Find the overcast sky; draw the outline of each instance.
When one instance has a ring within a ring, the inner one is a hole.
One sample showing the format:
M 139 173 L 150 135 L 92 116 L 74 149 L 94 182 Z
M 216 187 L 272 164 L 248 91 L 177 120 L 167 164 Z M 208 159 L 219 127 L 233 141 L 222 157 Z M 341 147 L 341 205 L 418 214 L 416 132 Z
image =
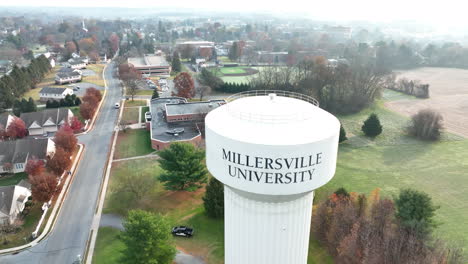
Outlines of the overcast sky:
M 263 11 L 277 13 L 282 13 L 286 12 L 293 13 L 297 12 L 309 14 L 314 18 L 336 20 L 366 20 L 377 21 L 400 20 L 416 20 L 422 22 L 431 22 L 431 24 L 448 25 L 454 25 L 458 23 L 468 24 L 466 12 L 468 5 L 464 0 L 390 0 L 386 1 L 376 0 L 290 0 L 286 1 L 244 0 L 227 1 L 219 0 L 171 0 L 167 1 L 149 0 L 80 0 L 76 1 L 56 0 L 24 0 L 16 1 L 0 0 L 0 5 L 7 6 L 71 6 L 92 7 L 112 6 L 116 7 L 143 8 L 154 7 L 199 8 L 224 11 Z

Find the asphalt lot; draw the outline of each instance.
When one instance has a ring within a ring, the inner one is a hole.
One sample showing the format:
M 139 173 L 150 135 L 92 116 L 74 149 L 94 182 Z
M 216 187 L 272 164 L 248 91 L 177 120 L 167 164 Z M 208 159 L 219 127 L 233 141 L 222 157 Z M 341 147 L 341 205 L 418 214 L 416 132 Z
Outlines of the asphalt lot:
M 95 125 L 91 132 L 85 135 L 79 136 L 79 142 L 85 144 L 85 149 L 74 180 L 71 185 L 61 210 L 58 215 L 57 221 L 51 233 L 36 246 L 20 253 L 15 255 L 6 255 L 0 257 L 0 263 L 5 264 L 62 264 L 73 263 L 76 259 L 78 255 L 83 255 L 89 235 L 91 225 L 99 192 L 107 157 L 111 143 L 111 136 L 116 124 L 118 111 L 114 109 L 114 105 L 121 97 L 121 91 L 118 80 L 114 79 L 112 73 L 115 69 L 112 61 L 105 70 L 105 77 L 108 87 L 108 92 Z

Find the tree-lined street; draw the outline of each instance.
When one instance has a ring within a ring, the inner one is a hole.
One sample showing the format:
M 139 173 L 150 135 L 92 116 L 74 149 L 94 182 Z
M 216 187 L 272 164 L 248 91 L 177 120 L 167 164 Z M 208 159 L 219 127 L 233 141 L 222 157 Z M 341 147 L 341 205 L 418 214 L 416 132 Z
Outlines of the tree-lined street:
M 113 76 L 115 66 L 112 61 L 107 67 L 104 74 L 107 84 L 107 93 L 93 129 L 89 133 L 79 137 L 79 142 L 85 145 L 84 153 L 76 174 L 57 218 L 56 224 L 48 236 L 36 246 L 15 255 L 0 256 L 0 263 L 11 264 L 25 264 L 72 263 L 77 259 L 77 255 L 83 255 L 86 246 L 98 196 L 111 142 L 111 137 L 116 125 L 118 111 L 114 108 L 114 104 L 121 99 L 119 83 Z

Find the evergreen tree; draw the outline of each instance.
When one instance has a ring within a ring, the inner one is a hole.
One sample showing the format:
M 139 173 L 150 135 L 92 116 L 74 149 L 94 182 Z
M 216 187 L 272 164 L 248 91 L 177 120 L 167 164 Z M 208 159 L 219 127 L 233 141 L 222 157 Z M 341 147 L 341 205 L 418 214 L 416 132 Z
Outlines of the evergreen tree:
M 35 102 L 34 101 L 30 96 L 28 102 L 27 107 L 27 111 L 25 112 L 35 112 L 37 111 L 37 107 Z
M 236 61 L 239 57 L 239 51 L 238 42 L 234 42 L 229 51 L 229 52 L 228 56 L 231 61 Z
M 191 191 L 200 188 L 202 184 L 206 182 L 207 171 L 203 161 L 205 157 L 205 154 L 203 150 L 196 147 L 189 143 L 174 142 L 176 143 L 171 143 L 170 147 L 160 151 L 159 155 L 161 158 L 159 161 L 161 167 L 164 171 L 160 176 L 160 180 L 168 190 L 187 190 Z
M 219 181 L 216 178 L 212 177 L 209 182 L 206 188 L 206 192 L 204 198 L 203 196 L 204 206 L 205 210 L 208 216 L 214 218 L 223 218 L 224 214 L 224 185 Z
M 340 123 L 340 128 L 339 141 L 340 143 L 347 140 L 348 139 L 346 135 L 346 132 L 343 126 Z
M 431 197 L 427 194 L 413 189 L 404 189 L 400 191 L 399 196 L 395 200 L 396 212 L 396 216 L 400 221 L 401 225 L 409 230 L 414 231 L 419 235 L 424 237 L 430 234 L 437 225 L 434 220 L 435 212 L 438 208 L 437 206 L 433 205 Z
M 67 94 L 65 97 L 64 102 L 65 100 L 65 106 L 69 107 L 74 106 L 74 100 L 70 94 Z M 75 98 L 76 100 L 76 96 L 75 94 Z
M 6 75 L 0 79 L 0 103 L 2 103 L 5 108 L 8 108 L 12 106 L 15 99 L 15 97 L 13 93 L 11 85 L 13 81 L 10 76 Z
M 29 103 L 26 99 L 22 98 L 21 100 L 20 107 L 20 111 L 21 113 L 25 113 L 28 112 L 29 107 Z
M 80 103 L 82 103 L 80 98 L 78 97 L 77 96 L 74 102 L 75 106 L 78 106 L 82 104 Z
M 22 111 L 21 112 L 22 105 L 20 100 L 15 100 L 12 107 L 13 113 L 15 116 L 19 117 Z
M 157 89 L 154 89 L 152 96 L 151 100 L 152 99 L 154 99 L 159 98 L 159 94 Z
M 12 70 L 10 74 L 10 75 L 14 82 L 14 89 L 13 91 L 17 98 L 18 97 L 19 97 L 25 93 L 28 89 L 27 84 L 25 79 L 25 75 L 23 71 L 16 65 L 14 65 Z
M 382 132 L 382 126 L 380 123 L 378 116 L 374 113 L 372 113 L 364 123 L 362 127 L 362 130 L 366 136 L 371 137 L 375 137 L 381 134 Z
M 173 54 L 172 59 L 172 70 L 176 72 L 181 72 L 181 64 L 179 54 L 176 50 Z
M 121 263 L 148 264 L 165 264 L 172 263 L 176 253 L 176 249 L 170 233 L 170 226 L 168 221 L 164 216 L 140 210 L 133 210 L 129 212 L 123 224 L 125 230 L 121 234 L 121 239 L 125 245 L 122 258 Z

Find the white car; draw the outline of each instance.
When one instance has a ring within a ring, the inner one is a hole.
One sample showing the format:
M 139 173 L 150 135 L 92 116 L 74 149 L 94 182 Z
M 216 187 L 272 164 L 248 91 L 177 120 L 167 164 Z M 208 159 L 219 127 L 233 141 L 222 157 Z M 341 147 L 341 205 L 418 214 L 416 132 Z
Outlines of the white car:
M 115 104 L 114 108 L 117 109 L 121 108 L 120 107 L 120 104 L 119 103 L 115 103 Z

